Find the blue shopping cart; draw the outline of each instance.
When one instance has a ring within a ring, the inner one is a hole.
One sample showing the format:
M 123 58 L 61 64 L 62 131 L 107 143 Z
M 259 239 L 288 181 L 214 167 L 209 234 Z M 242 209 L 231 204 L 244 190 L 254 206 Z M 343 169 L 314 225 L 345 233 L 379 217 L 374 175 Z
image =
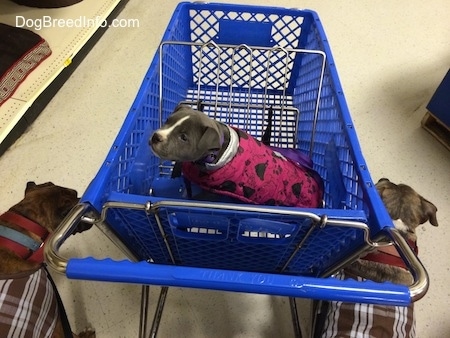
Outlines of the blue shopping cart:
M 329 45 L 318 15 L 313 11 L 269 7 L 186 2 L 178 4 L 127 117 L 103 164 L 76 207 L 72 210 L 46 247 L 46 256 L 50 265 L 70 278 L 162 286 L 163 293 L 171 286 L 175 286 L 289 296 L 295 312 L 294 297 L 399 305 L 405 305 L 422 297 L 428 289 L 428 276 L 423 266 L 394 227 L 378 195 L 363 157 L 340 83 Z M 202 107 L 205 114 L 243 129 L 260 139 L 267 125 L 268 107 L 273 111 L 272 144 L 281 147 L 295 147 L 310 156 L 325 185 L 324 207 L 316 209 L 252 205 L 222 201 L 201 201 L 186 197 L 186 184 L 182 177 L 173 177 L 173 163 L 155 158 L 148 145 L 149 138 L 179 103 Z M 409 287 L 385 283 L 343 281 L 332 278 L 333 274 L 371 248 L 384 245 L 396 245 L 415 278 L 414 284 Z M 128 254 L 129 261 L 98 260 L 91 258 L 63 258 L 57 250 L 81 220 L 95 224 Z M 141 324 L 141 336 L 146 333 Z

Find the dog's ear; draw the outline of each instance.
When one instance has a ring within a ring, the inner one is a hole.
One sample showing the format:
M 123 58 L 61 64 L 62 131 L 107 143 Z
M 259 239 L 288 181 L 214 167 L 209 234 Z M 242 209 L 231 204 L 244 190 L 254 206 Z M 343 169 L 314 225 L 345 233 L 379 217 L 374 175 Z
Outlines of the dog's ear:
M 177 105 L 173 111 L 172 114 L 176 112 L 181 109 L 186 108 L 190 107 L 189 106 L 185 104 L 184 104 L 181 103 Z
M 33 181 L 29 181 L 26 186 L 25 193 L 25 195 L 38 189 L 47 187 L 51 187 L 56 186 L 51 182 L 47 182 L 42 184 L 38 184 L 38 185 Z
M 198 149 L 203 149 L 206 151 L 216 150 L 220 149 L 221 146 L 220 141 L 220 135 L 217 129 L 216 129 L 212 127 L 206 127 L 203 134 L 200 139 L 198 143 Z
M 377 190 L 381 197 L 383 197 L 383 193 L 385 189 L 392 185 L 392 183 L 386 178 L 381 178 L 376 184 L 376 186 Z
M 437 216 L 436 215 L 437 211 L 437 207 L 434 204 L 422 197 L 421 196 L 421 201 L 423 213 L 423 218 L 421 223 L 426 223 L 424 222 L 428 221 L 434 226 L 438 226 Z
M 37 187 L 36 183 L 33 181 L 29 181 L 26 186 L 25 193 L 34 189 Z
M 26 192 L 27 192 L 40 188 L 56 186 L 51 182 L 47 182 L 42 184 L 37 185 L 34 181 L 28 181 L 26 187 Z

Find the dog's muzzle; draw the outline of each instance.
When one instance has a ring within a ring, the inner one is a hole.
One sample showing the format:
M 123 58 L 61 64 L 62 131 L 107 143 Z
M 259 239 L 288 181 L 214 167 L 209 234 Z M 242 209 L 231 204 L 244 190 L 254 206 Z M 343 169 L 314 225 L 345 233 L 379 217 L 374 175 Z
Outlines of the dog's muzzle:
M 162 136 L 159 133 L 155 132 L 152 136 L 150 140 L 150 145 L 161 143 L 163 140 Z

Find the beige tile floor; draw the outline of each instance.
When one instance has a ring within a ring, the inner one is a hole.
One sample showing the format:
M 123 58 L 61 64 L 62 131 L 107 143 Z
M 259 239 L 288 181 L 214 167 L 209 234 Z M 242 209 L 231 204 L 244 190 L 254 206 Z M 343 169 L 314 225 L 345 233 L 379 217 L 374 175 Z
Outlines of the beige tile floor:
M 450 337 L 449 249 L 450 233 L 448 228 L 450 189 L 450 153 L 419 126 L 432 94 L 448 69 L 450 57 L 450 24 L 448 17 L 450 2 L 444 0 L 426 1 L 336 1 L 242 0 L 247 3 L 314 9 L 319 13 L 327 34 L 364 154 L 373 178 L 387 177 L 396 182 L 408 183 L 437 205 L 440 227 L 434 228 L 427 224 L 419 228 L 420 256 L 430 275 L 431 283 L 427 296 L 416 304 L 418 336 L 422 338 Z M 33 180 L 39 183 L 47 181 L 74 188 L 82 193 L 100 166 L 129 108 L 177 1 L 154 1 L 134 0 L 129 2 L 119 17 L 140 19 L 140 28 L 109 29 L 31 127 L 0 159 L 0 191 L 2 195 L 1 212 L 22 198 L 26 181 Z M 160 332 L 160 337 L 292 337 L 287 301 L 282 298 L 218 292 L 174 289 L 170 293 Z M 58 274 L 56 281 L 61 291 L 73 327 L 76 332 L 87 325 L 95 326 L 99 338 L 137 337 L 140 286 L 68 280 Z M 63 251 L 66 255 L 122 258 L 124 256 L 96 229 L 70 239 Z M 300 306 L 301 313 L 308 314 L 309 301 L 301 301 Z M 151 293 L 154 301 L 158 290 L 154 287 Z

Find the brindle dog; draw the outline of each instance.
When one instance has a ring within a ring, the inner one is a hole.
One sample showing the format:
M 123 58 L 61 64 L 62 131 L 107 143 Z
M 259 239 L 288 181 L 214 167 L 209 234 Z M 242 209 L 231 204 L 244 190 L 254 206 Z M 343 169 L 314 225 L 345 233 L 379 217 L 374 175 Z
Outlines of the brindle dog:
M 367 337 L 416 337 L 414 310 L 414 302 L 406 307 L 371 304 L 360 304 L 341 302 L 324 302 L 317 317 L 314 337 L 347 337 L 355 335 Z M 408 243 L 413 251 L 417 252 L 417 238 L 416 229 L 422 224 L 428 222 L 434 226 L 438 226 L 437 215 L 437 207 L 431 202 L 426 199 L 409 186 L 404 184 L 396 184 L 383 177 L 376 185 L 377 190 L 387 210 L 393 221 L 395 227 Z M 360 280 L 369 279 L 378 282 L 390 282 L 410 286 L 413 281 L 413 276 L 394 246 L 388 246 L 371 252 L 352 263 L 339 273 L 339 279 L 351 277 Z
M 0 301 L 0 310 L 1 326 L 6 322 L 17 323 L 5 328 L 3 325 L 1 330 L 10 330 L 13 334 L 25 333 L 27 337 L 36 335 L 36 328 L 40 325 L 33 322 L 35 308 L 31 309 L 32 304 L 21 302 L 18 297 L 28 295 L 22 289 L 14 291 L 12 286 L 15 280 L 23 280 L 27 283 L 34 281 L 48 290 L 50 285 L 47 274 L 43 267 L 43 261 L 42 248 L 49 233 L 54 231 L 71 209 L 78 203 L 79 199 L 75 190 L 57 186 L 50 182 L 38 185 L 33 182 L 27 182 L 24 199 L 12 207 L 6 212 L 0 216 L 0 287 L 0 295 L 4 295 Z M 50 336 L 56 338 L 65 337 L 57 303 L 54 296 L 55 292 L 51 289 L 44 297 L 44 299 L 51 299 L 50 303 L 57 315 L 57 319 L 42 318 L 38 317 L 43 322 L 52 322 L 47 332 L 55 331 Z M 86 338 L 95 338 L 95 331 L 88 329 L 77 335 L 73 334 L 73 337 Z M 29 313 L 29 319 L 23 323 L 17 324 L 19 314 Z M 80 223 L 76 232 L 80 232 L 88 229 L 90 225 Z M 23 245 L 28 243 L 37 243 L 35 251 Z M 44 303 L 35 305 L 40 311 L 44 307 Z M 37 290 L 41 286 L 35 285 L 28 288 Z M 19 302 L 18 308 L 14 308 L 14 300 Z M 32 329 L 25 328 L 27 323 Z M 35 299 L 39 298 L 36 294 Z
M 417 239 L 416 230 L 418 226 L 427 222 L 434 226 L 438 226 L 437 215 L 436 217 L 437 210 L 436 206 L 416 192 L 413 188 L 404 184 L 396 184 L 383 177 L 377 182 L 376 187 L 393 222 L 395 227 L 415 251 Z M 411 273 L 404 268 L 384 263 L 377 260 L 365 259 L 361 259 L 354 262 L 346 268 L 347 272 L 378 282 L 390 281 L 399 284 L 410 285 L 413 280 Z M 375 255 L 396 256 L 400 256 L 394 247 L 389 247 L 384 249 L 379 249 Z

